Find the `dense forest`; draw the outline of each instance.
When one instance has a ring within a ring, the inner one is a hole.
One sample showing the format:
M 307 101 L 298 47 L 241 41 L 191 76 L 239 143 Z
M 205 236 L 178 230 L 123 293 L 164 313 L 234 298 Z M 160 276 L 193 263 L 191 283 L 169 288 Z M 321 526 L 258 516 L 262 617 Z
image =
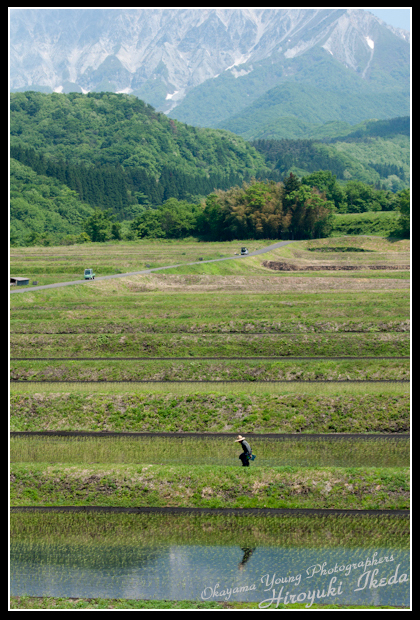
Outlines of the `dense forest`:
M 244 140 L 229 132 L 191 127 L 168 118 L 134 96 L 109 93 L 67 94 L 11 93 L 10 139 L 13 155 L 22 154 L 22 150 L 32 149 L 36 152 L 18 161 L 30 166 L 35 157 L 43 155 L 36 163 L 40 173 L 67 181 L 76 174 L 80 177 L 90 174 L 91 180 L 105 178 L 110 168 L 124 176 L 129 202 L 136 203 L 140 201 L 157 204 L 171 196 L 183 199 L 192 196 L 205 195 L 216 187 L 241 182 L 265 169 L 264 159 Z M 89 174 L 84 168 L 93 169 Z
M 120 165 L 115 166 L 98 164 L 90 166 L 83 163 L 73 163 L 61 159 L 55 160 L 38 153 L 32 148 L 27 149 L 18 145 L 10 148 L 12 158 L 30 168 L 39 175 L 43 175 L 56 179 L 76 192 L 80 200 L 92 206 L 112 210 L 118 220 L 131 219 L 141 212 L 145 206 L 159 205 L 172 197 L 182 200 L 191 199 L 207 195 L 216 188 L 226 189 L 250 177 L 250 172 L 246 171 L 242 174 L 216 172 L 205 175 L 188 173 L 162 165 L 158 181 L 143 168 L 131 168 L 125 169 Z
M 410 179 L 410 121 L 409 116 L 381 121 L 367 121 L 353 127 L 346 123 L 328 123 L 308 131 L 314 137 L 297 139 L 259 139 L 250 143 L 264 156 L 266 163 L 271 168 L 270 179 L 279 180 L 289 171 L 302 175 L 320 170 L 330 170 L 342 184 L 349 180 L 360 181 L 372 185 L 377 189 L 389 190 L 395 193 L 409 187 Z
M 10 156 L 11 243 L 17 245 L 86 242 L 120 238 L 131 239 L 144 236 L 175 237 L 194 235 L 204 238 L 232 239 L 232 235 L 273 238 L 295 235 L 314 236 L 327 233 L 332 213 L 352 213 L 399 210 L 401 203 L 401 188 L 399 183 L 406 173 L 406 164 L 391 164 L 386 158 L 364 167 L 360 164 L 359 177 L 349 173 L 349 156 L 342 152 L 338 158 L 330 149 L 345 141 L 331 145 L 312 140 L 260 140 L 251 144 L 227 131 L 195 128 L 170 119 L 135 97 L 110 93 L 68 94 L 47 94 L 28 92 L 11 94 L 10 139 Z M 374 140 L 370 134 L 377 132 L 377 139 L 389 134 L 406 131 L 406 122 L 398 123 L 383 121 L 380 126 L 373 122 L 348 133 L 348 144 L 353 147 L 361 141 Z M 363 171 L 370 166 L 374 174 L 398 179 L 392 188 L 364 181 Z M 298 194 L 291 196 L 291 178 Z M 255 193 L 260 197 L 255 201 L 249 197 Z

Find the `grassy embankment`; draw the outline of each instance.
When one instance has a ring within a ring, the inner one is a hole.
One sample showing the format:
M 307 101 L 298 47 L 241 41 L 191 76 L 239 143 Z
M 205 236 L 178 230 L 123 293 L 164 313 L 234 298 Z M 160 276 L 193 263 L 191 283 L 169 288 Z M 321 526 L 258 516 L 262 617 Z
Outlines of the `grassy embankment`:
M 14 361 L 11 373 L 11 379 L 18 380 L 65 381 L 184 381 L 246 381 L 333 380 L 409 380 L 410 360 L 338 360 L 270 361 L 240 361 L 233 359 L 227 361 L 223 360 L 211 361 L 206 360 L 176 361 L 157 360 L 137 361 L 66 361 L 62 362 L 30 361 Z
M 109 610 L 116 609 L 171 609 L 175 610 L 194 609 L 213 609 L 217 610 L 240 609 L 259 609 L 258 603 L 247 603 L 215 601 L 211 602 L 181 601 L 164 601 L 117 599 L 104 599 L 96 598 L 88 599 L 80 598 L 42 597 L 38 598 L 11 596 L 10 601 L 10 609 L 105 609 Z M 280 604 L 277 608 L 282 609 L 322 610 L 335 609 L 339 610 L 372 609 L 379 610 L 400 609 L 396 607 L 356 605 L 354 606 L 326 605 L 313 604 L 310 609 L 305 609 L 305 602 L 284 605 Z
M 72 431 L 179 432 L 308 433 L 408 433 L 410 428 L 410 398 L 408 384 L 324 383 L 302 384 L 291 382 L 280 384 L 267 384 L 255 382 L 236 384 L 172 384 L 168 383 L 144 384 L 68 384 L 52 383 L 38 384 L 27 382 L 12 385 L 10 431 Z
M 314 467 L 296 466 L 249 468 L 244 473 L 243 468 L 215 464 L 209 465 L 175 464 L 171 465 L 135 464 L 75 464 L 67 463 L 49 464 L 45 461 L 40 463 L 12 463 L 11 468 L 11 483 L 10 500 L 12 506 L 44 505 L 55 506 L 78 505 L 121 506 L 168 506 L 222 508 L 228 506 L 232 508 L 313 508 L 358 509 L 409 509 L 409 467 Z
M 345 333 L 307 334 L 303 333 L 298 336 L 294 334 L 195 334 L 191 333 L 175 334 L 137 333 L 123 334 L 13 334 L 11 341 L 11 357 L 24 358 L 36 356 L 51 358 L 69 357 L 77 359 L 85 357 L 108 358 L 139 357 L 143 358 L 212 357 L 240 357 L 244 359 L 256 357 L 291 357 L 348 356 L 352 357 L 375 356 L 410 356 L 410 338 L 408 333 L 365 333 L 362 340 L 359 334 Z

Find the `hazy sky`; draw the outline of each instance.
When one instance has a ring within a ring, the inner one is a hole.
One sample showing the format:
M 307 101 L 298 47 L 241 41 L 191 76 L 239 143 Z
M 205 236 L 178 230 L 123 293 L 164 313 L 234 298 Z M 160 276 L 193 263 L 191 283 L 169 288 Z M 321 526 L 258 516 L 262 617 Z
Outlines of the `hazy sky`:
M 390 25 L 410 31 L 410 11 L 411 7 L 401 8 L 384 8 L 376 7 L 372 8 L 358 7 L 350 7 L 353 8 L 360 8 L 369 11 Z M 9 9 L 14 9 L 27 8 L 27 7 L 9 7 Z M 95 8 L 121 8 L 119 7 L 92 7 Z M 28 7 L 33 9 L 44 8 L 42 7 Z M 74 8 L 72 7 L 58 7 L 61 8 Z M 173 8 L 171 7 L 162 7 L 165 8 Z M 304 7 L 308 9 L 312 7 Z M 52 8 L 51 6 L 46 8 Z M 148 7 L 142 7 L 145 8 L 150 8 Z M 155 7 L 149 7 L 152 8 L 157 8 Z
M 410 31 L 410 7 L 406 8 L 380 8 L 377 7 L 373 8 L 365 8 L 365 9 L 381 19 L 389 25 L 400 28 Z

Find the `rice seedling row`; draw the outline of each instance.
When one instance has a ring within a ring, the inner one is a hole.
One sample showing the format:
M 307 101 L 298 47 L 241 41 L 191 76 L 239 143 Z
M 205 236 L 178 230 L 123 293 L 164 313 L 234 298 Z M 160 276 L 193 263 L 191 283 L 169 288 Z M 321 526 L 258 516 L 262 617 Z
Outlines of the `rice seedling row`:
M 10 462 L 25 463 L 31 462 L 68 463 L 96 463 L 195 464 L 241 465 L 237 455 L 242 451 L 234 442 L 235 436 L 222 437 L 211 435 L 188 437 L 165 436 L 153 435 L 132 437 L 122 436 L 118 437 L 66 436 L 42 435 L 12 436 L 10 440 Z M 405 467 L 410 465 L 409 440 L 382 440 L 377 437 L 369 439 L 368 444 L 359 438 L 314 438 L 298 441 L 282 437 L 281 441 L 276 438 L 247 434 L 247 440 L 252 443 L 252 449 L 257 458 L 252 464 L 253 467 L 298 466 L 327 466 L 346 467 L 353 466 Z
M 247 394 L 273 394 L 277 395 L 301 393 L 305 395 L 326 394 L 348 396 L 364 394 L 377 396 L 390 393 L 398 396 L 402 393 L 408 394 L 410 383 L 406 381 L 400 382 L 391 381 L 379 382 L 370 381 L 366 382 L 343 381 L 325 382 L 305 382 L 304 391 L 300 382 L 204 382 L 195 382 L 193 393 L 188 382 L 99 382 L 63 382 L 43 382 L 42 392 L 46 394 L 56 393 L 63 389 L 65 394 L 76 393 L 85 394 L 90 393 L 116 394 L 127 390 L 134 394 L 155 393 L 162 393 L 178 395 L 211 393 L 225 395 L 242 393 Z M 10 381 L 10 389 L 12 393 L 20 393 L 33 394 L 39 392 L 36 382 L 18 381 Z
M 54 506 L 12 506 L 10 510 L 13 523 L 12 535 L 14 539 L 41 541 L 53 535 L 55 539 L 78 542 L 105 542 L 109 545 L 138 544 L 149 539 L 158 544 L 192 542 L 206 544 L 224 545 L 234 543 L 240 531 L 250 544 L 269 546 L 280 543 L 286 546 L 330 548 L 343 545 L 350 547 L 364 546 L 368 548 L 388 542 L 391 536 L 397 548 L 410 548 L 410 515 L 408 510 L 289 509 L 257 508 L 240 509 L 222 508 L 218 509 L 171 507 Z M 332 535 L 325 538 L 325 529 Z

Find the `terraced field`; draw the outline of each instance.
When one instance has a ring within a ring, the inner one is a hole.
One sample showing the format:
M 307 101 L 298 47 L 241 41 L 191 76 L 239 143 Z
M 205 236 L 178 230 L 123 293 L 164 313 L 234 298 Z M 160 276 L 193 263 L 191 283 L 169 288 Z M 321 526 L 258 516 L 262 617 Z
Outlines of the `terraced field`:
M 59 289 L 30 290 L 11 297 L 11 404 L 10 431 L 149 432 L 152 437 L 31 437 L 15 434 L 11 439 L 11 507 L 124 507 L 204 509 L 335 509 L 359 511 L 358 523 L 380 535 L 386 523 L 360 511 L 409 509 L 409 441 L 401 436 L 410 432 L 410 324 L 409 241 L 348 237 L 295 243 L 260 256 L 177 267 L 160 272 L 92 282 Z M 80 277 L 85 267 L 92 267 L 98 276 L 232 255 L 244 244 L 251 250 L 263 247 L 264 242 L 242 242 L 221 244 L 183 243 L 95 244 L 69 247 L 12 249 L 11 274 L 28 276 L 44 284 Z M 12 539 L 20 543 L 19 562 L 30 556 L 42 539 L 36 514 L 12 513 Z M 257 460 L 248 468 L 240 467 L 238 444 L 233 441 L 237 433 L 248 434 Z M 392 520 L 396 548 L 402 549 L 397 534 L 407 527 L 404 516 Z M 47 536 L 71 526 L 71 515 L 63 513 Z M 292 265 L 294 271 L 274 270 L 262 264 L 267 261 Z M 351 540 L 352 520 L 343 520 L 341 538 Z M 274 517 L 276 536 L 281 536 L 286 523 Z M 275 438 L 278 433 L 300 435 L 299 441 Z M 350 438 L 351 433 L 364 433 L 376 439 Z M 125 537 L 137 527 L 126 521 Z M 280 549 L 284 544 L 278 537 L 269 544 Z M 198 531 L 206 527 L 204 517 L 198 517 Z M 232 516 L 235 531 L 241 531 L 238 517 Z M 195 432 L 201 436 L 181 439 L 179 435 Z M 322 270 L 330 266 L 366 268 Z M 161 432 L 176 433 L 177 437 L 158 437 Z M 337 433 L 350 436 L 346 439 L 333 439 Z M 246 567 L 258 564 L 255 554 Z M 141 526 L 143 545 L 149 540 Z M 308 440 L 318 432 L 327 437 Z

